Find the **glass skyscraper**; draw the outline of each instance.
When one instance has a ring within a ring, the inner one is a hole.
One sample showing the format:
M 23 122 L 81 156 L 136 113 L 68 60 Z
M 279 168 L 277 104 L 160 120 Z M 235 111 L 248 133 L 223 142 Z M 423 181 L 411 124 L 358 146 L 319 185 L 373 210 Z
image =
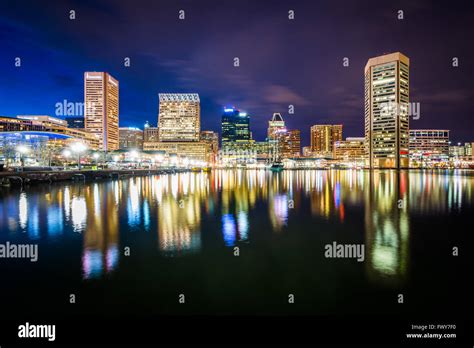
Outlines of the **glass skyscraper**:
M 237 108 L 231 107 L 233 108 L 225 108 L 222 116 L 222 120 L 221 124 L 222 128 L 222 145 L 235 142 L 240 143 L 245 143 L 251 141 L 250 122 L 250 118 L 248 114 L 244 112 L 240 112 Z

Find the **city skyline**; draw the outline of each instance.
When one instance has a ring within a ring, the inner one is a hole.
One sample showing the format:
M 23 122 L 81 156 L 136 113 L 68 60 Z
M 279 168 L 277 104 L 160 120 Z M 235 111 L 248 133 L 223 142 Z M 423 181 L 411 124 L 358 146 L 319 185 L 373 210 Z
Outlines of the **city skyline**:
M 435 2 L 431 0 L 47 0 L 1 0 L 0 5 L 0 270 L 4 279 L 0 346 L 31 344 L 150 344 L 251 343 L 412 344 L 421 343 L 472 344 L 469 246 L 473 244 L 469 227 L 474 213 L 474 129 L 472 125 L 474 7 L 466 0 Z
M 185 51 L 174 41 L 161 35 L 153 38 L 154 45 L 142 45 L 148 31 L 160 30 L 161 25 L 154 23 L 141 7 L 136 10 L 143 16 L 143 24 L 137 27 L 118 26 L 121 49 L 115 40 L 106 41 L 110 34 L 100 31 L 99 37 L 88 37 L 88 42 L 76 36 L 76 30 L 89 32 L 102 26 L 99 20 L 124 19 L 131 3 L 124 2 L 114 7 L 106 1 L 101 9 L 88 4 L 86 17 L 84 7 L 73 1 L 66 5 L 58 5 L 53 12 L 44 14 L 49 20 L 39 22 L 33 16 L 26 26 L 23 16 L 31 16 L 10 10 L 1 12 L 0 26 L 11 35 L 0 38 L 11 55 L 1 55 L 0 64 L 5 72 L 0 82 L 14 80 L 13 85 L 1 83 L 0 92 L 4 101 L 0 115 L 33 114 L 54 114 L 55 104 L 64 100 L 81 102 L 81 74 L 85 71 L 107 71 L 121 82 L 121 98 L 120 126 L 137 126 L 142 128 L 145 121 L 156 123 L 156 94 L 165 92 L 200 93 L 202 109 L 202 129 L 220 130 L 220 118 L 223 105 L 237 105 L 252 115 L 252 130 L 255 139 L 265 139 L 267 120 L 275 112 L 279 112 L 301 132 L 302 145 L 309 145 L 309 127 L 315 124 L 343 123 L 348 136 L 363 136 L 363 68 L 368 59 L 389 52 L 403 51 L 412 61 L 411 100 L 421 104 L 421 116 L 412 127 L 419 128 L 451 129 L 455 142 L 471 141 L 469 100 L 473 92 L 469 82 L 469 72 L 473 70 L 468 63 L 471 53 L 468 47 L 469 28 L 463 26 L 461 7 L 453 6 L 447 9 L 432 8 L 425 1 L 415 6 L 403 2 L 404 16 L 421 16 L 428 11 L 432 14 L 421 33 L 412 29 L 415 22 L 397 18 L 397 7 L 380 4 L 346 4 L 357 13 L 371 6 L 373 23 L 360 27 L 353 16 L 349 19 L 334 5 L 323 3 L 318 6 L 304 1 L 292 5 L 295 15 L 295 21 L 288 20 L 289 4 L 279 3 L 265 9 L 252 3 L 242 2 L 232 5 L 237 15 L 254 9 L 255 15 L 242 17 L 239 24 L 250 26 L 260 37 L 278 35 L 279 40 L 263 49 L 253 46 L 248 29 L 228 28 L 231 40 L 225 40 L 211 30 L 226 18 L 218 14 L 229 8 L 212 1 L 200 2 L 199 7 L 191 3 L 185 4 L 186 16 L 182 21 L 178 19 L 179 8 L 165 2 L 159 15 L 163 26 L 176 31 L 178 41 L 191 33 L 200 37 L 196 42 L 189 40 Z M 321 12 L 337 22 L 346 23 L 337 31 L 346 44 L 341 48 L 325 39 L 323 30 L 311 16 L 318 16 Z M 436 55 L 420 48 L 420 41 L 431 31 L 443 43 Z M 111 48 L 94 57 L 90 53 L 102 42 Z M 48 23 L 66 22 L 66 28 L 60 33 Z M 364 40 L 347 29 L 352 26 L 368 36 Z M 41 71 L 34 68 L 45 59 L 51 64 Z M 381 20 L 385 23 L 377 34 L 371 30 Z M 77 17 L 74 21 L 68 18 L 70 8 L 75 8 Z M 24 42 L 32 39 L 36 42 L 34 48 L 25 48 Z M 290 53 L 302 49 L 307 53 L 307 58 Z M 307 46 L 309 33 L 313 33 L 315 45 Z M 261 11 L 266 11 L 265 23 L 258 22 Z M 440 17 L 447 25 L 440 29 L 436 22 Z M 21 67 L 15 67 L 15 57 L 21 58 Z M 460 59 L 457 67 L 452 66 L 453 57 Z M 294 105 L 294 114 L 288 114 L 288 105 Z M 234 57 L 239 57 L 240 66 L 234 67 Z M 264 25 L 268 20 L 281 25 L 276 26 Z M 123 60 L 128 57 L 130 66 L 126 67 Z M 151 3 L 149 12 L 154 13 L 155 5 Z M 57 43 L 72 42 L 58 48 Z M 375 38 L 385 35 L 383 43 Z M 214 12 L 203 11 L 213 6 Z M 344 58 L 348 58 L 348 66 L 344 66 Z M 250 46 L 255 54 L 249 55 Z M 207 23 L 200 22 L 203 15 Z M 24 93 L 28 85 L 28 98 Z

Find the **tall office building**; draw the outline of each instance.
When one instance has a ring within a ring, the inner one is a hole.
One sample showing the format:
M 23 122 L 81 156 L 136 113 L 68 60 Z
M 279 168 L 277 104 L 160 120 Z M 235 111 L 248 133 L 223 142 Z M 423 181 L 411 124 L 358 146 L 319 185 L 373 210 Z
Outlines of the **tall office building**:
M 369 59 L 365 67 L 365 116 L 366 164 L 371 168 L 407 168 L 409 164 L 409 117 L 408 113 L 409 93 L 409 58 L 399 52 L 389 54 Z
M 282 159 L 283 158 L 300 157 L 301 145 L 300 134 L 300 130 L 288 130 L 284 131 L 276 132 L 276 138 L 278 139 L 279 147 L 280 154 Z
M 85 130 L 90 133 L 95 135 L 99 141 L 100 150 L 107 151 L 119 150 L 119 82 L 109 74 L 105 72 L 85 72 L 84 77 L 85 113 Z
M 200 100 L 198 94 L 159 93 L 158 136 L 160 142 L 176 142 L 199 141 L 200 133 Z
M 200 100 L 198 94 L 188 94 L 164 93 L 159 95 L 159 104 L 158 127 L 150 127 L 149 124 L 145 124 L 143 150 L 145 151 L 163 151 L 169 156 L 176 156 L 190 160 L 197 160 L 211 162 L 212 158 L 210 151 L 210 144 L 205 141 L 200 141 Z
M 333 153 L 334 144 L 338 141 L 342 141 L 342 133 L 343 125 L 315 125 L 311 127 L 311 151 L 315 156 L 324 157 L 332 157 Z
M 268 123 L 267 136 L 269 140 L 274 140 L 276 137 L 276 133 L 286 130 L 285 123 L 280 113 L 273 113 L 272 118 Z
M 250 118 L 248 114 L 240 111 L 233 107 L 228 108 L 226 107 L 222 116 L 221 126 L 222 128 L 222 145 L 225 145 L 227 143 L 247 143 L 251 140 L 250 123 Z

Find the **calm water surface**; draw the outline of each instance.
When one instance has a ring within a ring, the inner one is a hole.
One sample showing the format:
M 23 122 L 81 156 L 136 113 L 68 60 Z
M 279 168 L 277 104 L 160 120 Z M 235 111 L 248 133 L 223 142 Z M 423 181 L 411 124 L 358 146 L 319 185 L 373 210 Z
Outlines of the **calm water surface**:
M 462 307 L 464 283 L 468 281 L 463 269 L 463 259 L 451 256 L 452 246 L 472 244 L 474 176 L 468 172 L 445 173 L 380 171 L 286 171 L 280 172 L 234 170 L 142 177 L 111 181 L 60 184 L 0 189 L 0 242 L 39 243 L 39 260 L 35 263 L 25 260 L 0 259 L 2 312 L 13 317 L 30 318 L 48 315 L 66 317 L 177 314 L 332 314 L 378 313 L 397 314 L 439 311 L 455 314 Z M 366 248 L 365 261 L 360 263 L 353 259 L 328 259 L 324 257 L 324 245 L 334 243 L 364 243 Z M 396 296 L 405 293 L 406 302 L 404 306 L 397 305 Z M 185 294 L 186 306 L 178 303 L 178 294 Z M 76 306 L 68 303 L 70 294 L 76 294 Z M 295 294 L 295 304 L 288 305 L 288 294 Z M 234 256 L 235 247 L 239 248 L 240 256 Z

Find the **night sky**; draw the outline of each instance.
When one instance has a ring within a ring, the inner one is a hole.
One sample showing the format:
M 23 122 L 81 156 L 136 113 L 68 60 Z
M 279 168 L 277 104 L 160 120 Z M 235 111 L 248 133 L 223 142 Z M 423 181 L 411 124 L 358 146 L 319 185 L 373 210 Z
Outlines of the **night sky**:
M 234 105 L 250 114 L 253 137 L 258 140 L 264 140 L 268 120 L 273 112 L 282 112 L 289 129 L 301 129 L 303 145 L 309 144 L 309 127 L 314 124 L 341 123 L 345 126 L 343 136 L 363 136 L 363 68 L 370 57 L 398 51 L 410 57 L 411 101 L 421 104 L 421 119 L 410 121 L 410 128 L 436 128 L 451 129 L 451 141 L 474 141 L 473 116 L 474 78 L 474 16 L 466 1 L 305 1 L 235 0 L 71 1 L 12 1 L 2 0 L 0 6 L 0 115 L 15 116 L 19 114 L 55 114 L 55 104 L 65 99 L 72 102 L 83 102 L 83 71 L 107 71 L 120 81 L 120 126 L 142 126 L 146 120 L 156 125 L 158 109 L 158 92 L 200 93 L 202 128 L 220 132 L 220 120 L 224 105 Z M 459 57 L 459 68 L 452 67 L 452 57 Z M 288 10 L 295 10 L 295 20 L 288 20 Z M 397 20 L 397 10 L 404 10 L 404 20 Z M 22 67 L 15 67 L 15 57 L 22 57 Z M 131 57 L 131 67 L 124 67 L 124 57 Z M 76 10 L 76 20 L 69 20 L 70 9 Z M 295 114 L 288 115 L 288 104 L 294 104 Z M 185 11 L 185 20 L 180 20 L 177 13 L 181 9 Z M 349 67 L 343 67 L 343 57 L 349 57 Z M 240 58 L 240 67 L 234 67 L 234 57 Z

